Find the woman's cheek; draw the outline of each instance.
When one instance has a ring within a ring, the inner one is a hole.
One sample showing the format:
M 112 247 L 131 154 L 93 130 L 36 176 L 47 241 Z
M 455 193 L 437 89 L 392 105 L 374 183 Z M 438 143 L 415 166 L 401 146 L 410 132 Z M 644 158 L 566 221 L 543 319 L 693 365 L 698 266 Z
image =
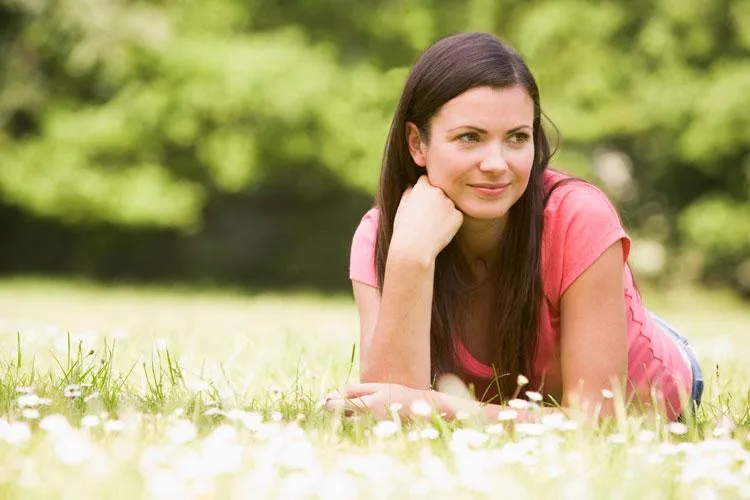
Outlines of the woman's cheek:
M 520 151 L 512 157 L 511 165 L 516 171 L 521 172 L 530 172 L 533 165 L 534 157 L 534 152 L 532 148 L 530 151 L 526 150 Z

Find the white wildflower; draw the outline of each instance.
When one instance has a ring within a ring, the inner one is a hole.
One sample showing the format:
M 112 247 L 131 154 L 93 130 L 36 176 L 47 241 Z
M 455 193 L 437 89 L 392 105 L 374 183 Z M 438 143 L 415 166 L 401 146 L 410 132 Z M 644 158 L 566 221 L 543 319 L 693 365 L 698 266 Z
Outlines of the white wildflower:
M 324 481 L 323 485 L 319 491 L 320 498 L 329 498 L 333 499 L 338 498 L 349 498 L 355 496 L 351 493 L 357 491 L 357 484 L 350 476 L 344 473 L 334 473 L 326 476 L 323 480 Z
M 609 443 L 614 444 L 623 444 L 627 441 L 625 436 L 619 433 L 615 433 L 615 434 L 610 435 L 607 440 Z
M 105 432 L 109 434 L 109 433 L 120 432 L 124 429 L 124 422 L 120 420 L 108 420 L 105 422 L 103 427 Z
M 602 389 L 601 393 L 603 398 L 609 400 L 613 399 L 614 397 L 614 392 L 608 389 Z
M 517 410 L 525 410 L 529 407 L 529 402 L 525 400 L 519 399 L 510 399 L 507 404 L 511 408 Z
M 467 420 L 470 416 L 470 415 L 467 411 L 463 410 L 457 410 L 454 415 L 455 419 L 459 421 L 463 421 Z
M 388 437 L 394 434 L 399 430 L 399 426 L 396 422 L 389 420 L 385 420 L 377 423 L 373 430 L 375 436 L 379 438 L 383 438 Z
M 98 426 L 100 423 L 100 418 L 95 415 L 87 415 L 82 418 L 80 423 L 81 427 L 86 428 L 90 428 Z
M 731 436 L 732 431 L 730 429 L 719 427 L 715 427 L 712 432 L 712 436 L 716 438 L 722 438 Z
M 645 457 L 646 462 L 650 464 L 659 464 L 664 462 L 664 457 L 660 455 L 651 453 L 653 454 L 647 454 Z
M 189 496 L 186 487 L 185 480 L 176 473 L 171 471 L 162 469 L 147 476 L 147 488 L 151 498 L 166 499 L 175 499 L 186 498 Z
M 35 407 L 39 405 L 40 398 L 35 394 L 24 394 L 18 397 L 17 404 L 20 408 Z
M 424 417 L 429 417 L 432 413 L 432 406 L 428 402 L 423 399 L 418 399 L 413 401 L 411 405 L 411 411 L 413 415 Z
M 661 443 L 658 447 L 658 451 L 660 455 L 670 456 L 679 453 L 679 447 L 671 443 Z
M 542 401 L 543 397 L 541 393 L 534 391 L 526 391 L 526 393 L 525 393 L 529 400 L 530 400 L 537 403 Z
M 33 408 L 25 408 L 22 412 L 22 417 L 29 420 L 35 420 L 39 418 L 40 417 L 40 413 L 37 409 Z
M 64 390 L 64 397 L 71 399 L 77 398 L 81 396 L 81 387 L 77 384 L 71 384 L 66 386 Z
M 233 421 L 242 421 L 243 418 L 249 413 L 235 408 L 228 411 L 227 410 L 226 417 L 229 419 Z M 261 419 L 262 421 L 262 416 Z
M 731 436 L 735 426 L 733 420 L 726 415 L 724 415 L 718 420 L 714 429 L 712 432 L 713 436 L 718 438 Z
M 202 380 L 193 380 L 186 383 L 186 388 L 193 392 L 203 392 L 208 391 L 212 388 L 208 381 Z
M 459 448 L 479 448 L 484 442 L 488 440 L 488 436 L 486 434 L 470 428 L 458 428 L 453 433 L 450 445 L 452 449 Z
M 279 460 L 279 465 L 286 469 L 295 470 L 307 470 L 313 467 L 316 461 L 315 451 L 311 444 L 305 440 L 292 440 L 285 445 Z
M 499 421 L 508 421 L 515 420 L 518 416 L 518 412 L 513 409 L 503 409 L 498 411 L 497 417 Z
M 88 459 L 92 454 L 95 449 L 85 436 L 77 432 L 72 432 L 55 440 L 54 447 L 55 453 L 60 461 L 67 465 L 74 465 L 82 463 Z
M 66 417 L 59 414 L 53 414 L 45 417 L 39 422 L 39 427 L 50 434 L 61 434 L 66 433 L 72 429 Z
M 214 429 L 210 435 L 209 439 L 220 441 L 235 441 L 237 436 L 237 431 L 235 427 L 226 424 L 222 424 Z
M 499 435 L 503 433 L 504 432 L 504 428 L 503 424 L 498 423 L 496 424 L 491 424 L 486 426 L 485 429 L 485 433 L 489 434 L 490 435 Z
M 278 411 L 274 411 L 271 415 L 271 420 L 275 422 L 281 422 L 283 418 L 283 417 L 282 413 Z
M 190 420 L 181 419 L 172 423 L 170 427 L 167 430 L 167 434 L 171 442 L 175 444 L 181 444 L 189 442 L 197 436 L 197 430 L 195 426 Z
M 283 395 L 283 391 L 280 387 L 276 386 L 277 387 L 272 387 L 268 389 L 268 393 L 273 397 L 278 399 L 279 398 Z
M 517 378 L 517 385 L 521 387 L 522 387 L 528 384 L 529 383 L 529 379 L 525 376 L 521 374 L 519 374 Z
M 262 427 L 263 423 L 263 417 L 260 413 L 254 412 L 247 412 L 239 410 L 233 410 L 228 413 L 228 417 L 231 419 L 235 419 L 241 421 L 245 428 L 250 431 L 258 431 Z
M 685 424 L 678 422 L 672 422 L 667 425 L 667 430 L 671 433 L 677 435 L 683 435 L 688 432 L 688 428 Z
M 241 468 L 243 455 L 243 447 L 228 439 L 224 438 L 217 438 L 212 435 L 212 438 L 205 440 L 202 447 L 202 461 L 206 472 L 213 476 L 236 472 Z
M 423 429 L 420 434 L 421 438 L 424 439 L 433 440 L 438 438 L 439 436 L 439 431 L 435 428 L 431 426 Z
M 556 428 L 564 421 L 566 420 L 566 416 L 562 413 L 557 411 L 550 413 L 546 414 L 541 417 L 541 423 L 549 427 Z
M 529 436 L 540 436 L 544 434 L 548 429 L 543 425 L 538 423 L 527 423 L 523 422 L 521 423 L 516 423 L 515 428 L 516 432 Z
M 637 441 L 644 443 L 648 443 L 652 442 L 655 438 L 655 433 L 649 430 L 644 430 L 640 431 L 637 437 Z
M 559 424 L 561 425 L 557 428 L 562 431 L 574 431 L 578 429 L 579 428 L 579 424 L 577 421 L 573 420 L 566 420 Z
M 3 419 L 0 419 L 0 440 L 4 441 L 12 445 L 18 445 L 24 443 L 30 439 L 31 435 L 31 430 L 28 424 L 24 422 L 8 422 Z

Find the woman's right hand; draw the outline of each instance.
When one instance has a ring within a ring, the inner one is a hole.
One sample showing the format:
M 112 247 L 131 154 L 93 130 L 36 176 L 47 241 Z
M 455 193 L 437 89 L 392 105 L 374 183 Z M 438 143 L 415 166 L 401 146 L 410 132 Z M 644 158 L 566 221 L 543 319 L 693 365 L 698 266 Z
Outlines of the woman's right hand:
M 393 235 L 389 251 L 389 256 L 396 252 L 400 257 L 412 259 L 422 262 L 434 262 L 438 254 L 444 249 L 457 233 L 463 222 L 463 214 L 456 207 L 452 200 L 439 188 L 431 185 L 426 175 L 422 175 L 414 186 L 406 190 L 402 196 L 395 217 Z

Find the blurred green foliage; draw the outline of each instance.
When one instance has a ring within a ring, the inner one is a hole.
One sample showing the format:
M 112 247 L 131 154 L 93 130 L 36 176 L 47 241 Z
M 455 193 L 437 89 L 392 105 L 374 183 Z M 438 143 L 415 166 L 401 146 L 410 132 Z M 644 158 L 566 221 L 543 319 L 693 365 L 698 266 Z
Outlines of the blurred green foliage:
M 625 189 L 611 189 L 635 234 L 678 250 L 664 268 L 676 276 L 689 268 L 705 278 L 717 273 L 721 280 L 750 291 L 750 279 L 738 271 L 750 266 L 750 0 L 608 0 L 539 0 L 527 2 L 495 1 L 379 0 L 356 2 L 341 0 L 182 0 L 178 1 L 88 0 L 0 0 L 0 195 L 11 205 L 73 224 L 99 222 L 123 226 L 175 228 L 188 233 L 201 231 L 207 205 L 224 194 L 241 194 L 302 169 L 323 169 L 341 184 L 373 194 L 389 120 L 409 66 L 424 48 L 441 36 L 464 30 L 492 31 L 522 51 L 540 84 L 543 107 L 561 131 L 563 142 L 557 167 L 592 177 L 598 153 L 610 151 L 625 157 Z

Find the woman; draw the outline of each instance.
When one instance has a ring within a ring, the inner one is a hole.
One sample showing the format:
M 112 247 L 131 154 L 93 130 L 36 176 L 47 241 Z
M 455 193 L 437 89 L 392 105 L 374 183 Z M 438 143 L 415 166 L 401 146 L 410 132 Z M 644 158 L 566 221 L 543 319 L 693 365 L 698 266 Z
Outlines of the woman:
M 627 263 L 631 243 L 608 199 L 596 187 L 547 168 L 552 154 L 542 125 L 539 93 L 532 74 L 518 54 L 489 34 L 469 33 L 447 37 L 429 48 L 413 66 L 396 109 L 384 154 L 377 205 L 364 216 L 352 242 L 350 275 L 360 318 L 361 382 L 327 398 L 328 409 L 361 408 L 383 416 L 389 403 L 399 403 L 406 413 L 414 401 L 426 400 L 438 410 L 450 414 L 470 403 L 432 388 L 442 374 L 457 374 L 483 403 L 471 403 L 491 420 L 518 391 L 517 381 L 531 380 L 526 388 L 542 394 L 546 402 L 604 415 L 613 413 L 613 403 L 601 395 L 622 390 L 646 407 L 655 403 L 672 420 L 693 408 L 683 408 L 683 400 L 698 405 L 702 389 L 701 371 L 687 342 L 645 309 Z

